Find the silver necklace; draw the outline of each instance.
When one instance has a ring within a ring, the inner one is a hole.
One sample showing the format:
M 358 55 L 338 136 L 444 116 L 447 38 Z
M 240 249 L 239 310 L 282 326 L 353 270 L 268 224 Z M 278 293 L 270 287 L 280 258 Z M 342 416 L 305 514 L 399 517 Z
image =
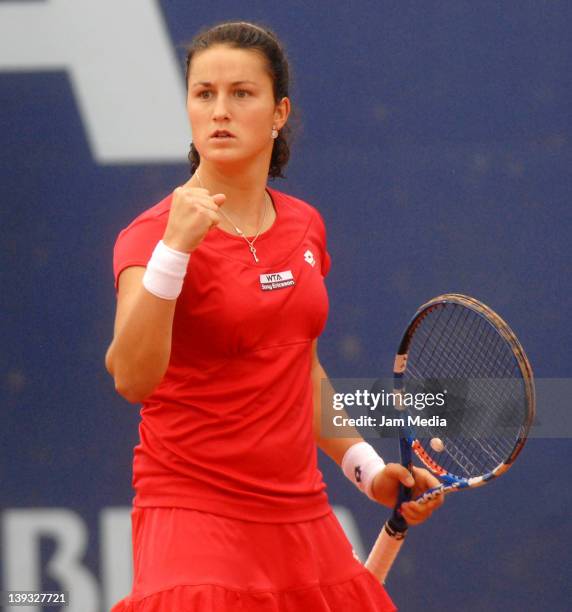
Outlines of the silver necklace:
M 257 256 L 257 252 L 254 244 L 259 236 L 265 221 L 268 206 L 267 205 L 266 193 L 265 195 L 265 199 L 263 217 L 256 234 L 252 240 L 249 240 L 248 238 L 244 233 L 223 210 L 221 206 L 218 211 L 222 213 L 234 229 L 236 233 L 246 241 L 253 256 L 255 263 L 259 263 L 259 259 Z M 195 174 L 201 188 L 205 188 L 196 169 Z

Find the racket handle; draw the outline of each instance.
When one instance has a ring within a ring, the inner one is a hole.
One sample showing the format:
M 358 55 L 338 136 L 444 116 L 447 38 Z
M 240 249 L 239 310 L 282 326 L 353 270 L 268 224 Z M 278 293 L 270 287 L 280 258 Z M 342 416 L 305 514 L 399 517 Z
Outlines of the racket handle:
M 385 524 L 378 537 L 365 563 L 365 567 L 374 574 L 379 581 L 383 584 L 397 556 L 404 541 L 406 531 L 398 531 L 391 526 L 392 519 L 390 518 Z

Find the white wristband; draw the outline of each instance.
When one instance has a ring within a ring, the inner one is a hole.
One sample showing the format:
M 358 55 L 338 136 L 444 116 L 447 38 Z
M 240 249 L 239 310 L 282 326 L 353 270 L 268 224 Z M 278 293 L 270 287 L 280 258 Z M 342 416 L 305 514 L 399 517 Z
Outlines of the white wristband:
M 346 477 L 371 499 L 374 499 L 372 492 L 372 486 L 375 475 L 385 467 L 385 463 L 372 446 L 365 442 L 359 442 L 348 448 L 343 457 L 341 467 Z
M 147 291 L 160 298 L 170 300 L 177 299 L 181 292 L 185 275 L 190 257 L 190 254 L 174 250 L 166 245 L 161 239 L 157 244 L 148 263 L 143 279 L 143 284 Z

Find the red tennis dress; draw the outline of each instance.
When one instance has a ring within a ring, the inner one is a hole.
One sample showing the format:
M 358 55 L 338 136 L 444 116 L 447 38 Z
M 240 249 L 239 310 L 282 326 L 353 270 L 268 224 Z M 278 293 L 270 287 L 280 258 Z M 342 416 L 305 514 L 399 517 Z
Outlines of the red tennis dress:
M 139 429 L 140 443 L 134 448 L 133 481 L 135 492 L 132 515 L 134 580 L 131 594 L 113 607 L 112 612 L 378 612 L 396 609 L 376 579 L 355 559 L 349 543 L 329 505 L 322 476 L 318 468 L 312 421 L 311 347 L 326 323 L 328 303 L 324 280 L 330 266 L 322 218 L 310 204 L 269 188 L 277 215 L 273 226 L 255 242 L 260 262 L 256 264 L 245 240 L 216 228 L 210 231 L 190 259 L 184 284 L 175 312 L 170 362 L 163 380 L 143 404 Z M 171 195 L 135 219 L 117 238 L 113 259 L 116 287 L 120 273 L 129 266 L 145 266 L 165 230 L 171 203 Z

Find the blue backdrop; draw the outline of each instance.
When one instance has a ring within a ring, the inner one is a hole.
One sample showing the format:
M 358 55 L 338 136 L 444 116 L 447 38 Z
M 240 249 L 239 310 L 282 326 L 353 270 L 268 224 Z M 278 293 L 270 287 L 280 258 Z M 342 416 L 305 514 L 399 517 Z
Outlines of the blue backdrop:
M 559 1 L 325 2 L 126 2 L 121 10 L 107 0 L 92 10 L 107 17 L 108 27 L 89 33 L 94 70 L 71 33 L 80 27 L 66 0 L 47 2 L 4 2 L 0 17 L 14 37 L 0 36 L 0 56 L 21 43 L 10 61 L 0 60 L 0 236 L 3 258 L 0 274 L 0 387 L 3 421 L 0 470 L 2 588 L 72 588 L 72 610 L 105 610 L 125 589 L 125 549 L 131 491 L 131 453 L 137 439 L 138 409 L 117 397 L 102 361 L 111 336 L 115 302 L 111 258 L 115 236 L 132 218 L 188 179 L 186 132 L 175 156 L 113 153 L 113 137 L 127 146 L 137 136 L 118 125 L 107 134 L 82 100 L 82 82 L 90 81 L 101 111 L 111 98 L 119 114 L 127 101 L 112 81 L 95 76 L 96 64 L 114 70 L 111 33 L 129 6 L 131 30 L 124 30 L 125 54 L 133 53 L 137 34 L 158 19 L 158 33 L 178 67 L 178 87 L 156 86 L 182 99 L 171 102 L 184 109 L 182 46 L 198 28 L 228 18 L 256 19 L 274 28 L 286 44 L 294 74 L 292 97 L 301 122 L 286 179 L 273 185 L 313 203 L 325 217 L 333 266 L 328 281 L 332 312 L 320 345 L 321 360 L 332 377 L 372 377 L 389 374 L 399 334 L 418 304 L 450 290 L 475 295 L 506 317 L 522 340 L 538 377 L 570 377 L 571 173 L 571 3 Z M 413 530 L 389 580 L 388 589 L 402 610 L 567 610 L 570 605 L 571 492 L 568 485 L 570 440 L 532 440 L 514 469 L 501 483 L 449 499 L 444 509 L 425 525 Z M 358 495 L 326 458 L 321 459 L 331 498 L 366 550 L 388 514 Z M 158 130 L 166 119 L 153 96 L 137 91 L 126 72 L 133 112 L 144 106 L 157 114 L 147 117 Z M 145 85 L 153 84 L 165 70 L 142 45 L 134 54 Z M 36 12 L 57 7 L 56 37 L 43 36 L 46 18 Z M 386 440 L 382 451 L 395 460 L 396 444 Z M 57 561 L 62 550 L 68 550 L 73 560 Z

